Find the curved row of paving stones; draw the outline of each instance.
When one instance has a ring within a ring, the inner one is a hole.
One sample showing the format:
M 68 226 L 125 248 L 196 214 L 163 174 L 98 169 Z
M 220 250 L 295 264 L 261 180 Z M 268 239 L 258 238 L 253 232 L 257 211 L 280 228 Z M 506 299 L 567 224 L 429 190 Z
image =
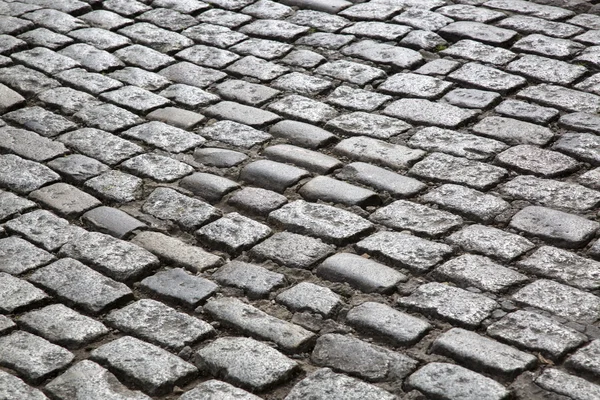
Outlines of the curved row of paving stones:
M 600 399 L 600 361 L 600 262 L 599 217 L 600 189 L 600 19 L 597 7 L 584 0 L 373 0 L 369 1 L 265 0 L 0 0 L 0 399 L 284 399 Z

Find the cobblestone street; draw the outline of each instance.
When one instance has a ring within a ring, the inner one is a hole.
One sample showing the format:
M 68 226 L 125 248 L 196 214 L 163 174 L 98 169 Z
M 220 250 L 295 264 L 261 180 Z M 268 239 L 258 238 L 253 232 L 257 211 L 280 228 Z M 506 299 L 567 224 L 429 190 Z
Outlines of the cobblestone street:
M 600 0 L 0 0 L 0 400 L 600 400 Z

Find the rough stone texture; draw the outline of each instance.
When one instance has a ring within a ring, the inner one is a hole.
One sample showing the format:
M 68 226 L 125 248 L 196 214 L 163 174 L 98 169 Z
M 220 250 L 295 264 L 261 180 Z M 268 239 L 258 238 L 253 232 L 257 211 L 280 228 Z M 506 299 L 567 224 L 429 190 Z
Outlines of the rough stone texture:
M 347 253 L 339 253 L 330 257 L 323 261 L 316 270 L 317 276 L 330 281 L 347 283 L 352 286 L 364 292 L 368 293 L 375 292 L 384 293 L 393 291 L 395 285 L 408 279 L 405 275 L 391 268 L 355 254 Z
M 578 350 L 566 360 L 566 364 L 569 369 L 578 372 L 583 372 L 588 375 L 593 376 L 598 376 L 600 369 L 600 365 L 598 362 L 598 354 L 600 351 L 600 341 L 594 340 L 586 346 Z
M 428 241 L 415 236 L 403 233 L 382 231 L 368 237 L 358 242 L 355 246 L 358 251 L 370 254 L 380 258 L 386 262 L 398 267 L 405 268 L 421 272 L 425 272 L 441 261 L 452 252 L 451 247 L 444 244 Z
M 62 215 L 69 217 L 75 217 L 94 207 L 101 205 L 101 202 L 92 196 L 80 190 L 73 186 L 63 183 L 58 183 L 36 190 L 30 194 L 30 198 L 38 201 Z
M 180 398 L 182 400 L 260 400 L 260 397 L 254 395 L 227 383 L 213 379 L 212 380 L 206 381 L 200 384 L 193 389 L 183 394 Z
M 91 354 L 92 359 L 102 364 L 108 365 L 111 369 L 123 375 L 146 393 L 156 395 L 167 392 L 175 385 L 183 383 L 193 378 L 198 372 L 197 368 L 181 359 L 162 349 L 129 336 L 125 336 L 105 344 L 94 350 Z
M 423 150 L 414 149 L 401 145 L 392 144 L 384 141 L 362 136 L 352 138 L 344 139 L 334 147 L 333 151 L 338 154 L 342 155 L 354 160 L 376 163 L 394 169 L 405 169 L 424 156 Z
M 320 286 L 307 282 L 302 282 L 297 285 L 280 293 L 276 298 L 277 301 L 285 305 L 289 308 L 295 311 L 308 311 L 320 314 L 326 317 L 331 315 L 341 304 L 340 297 L 328 288 Z
M 396 345 L 409 345 L 417 342 L 431 329 L 431 325 L 425 321 L 394 309 L 384 304 L 372 302 L 366 302 L 351 309 L 346 316 L 347 322 L 358 330 L 363 331 L 379 338 L 382 338 Z
M 541 238 L 549 242 L 563 247 L 572 248 L 577 248 L 586 244 L 600 227 L 600 223 L 571 214 L 543 207 L 533 206 L 525 208 L 517 213 L 512 219 L 510 223 L 511 227 L 524 232 Z
M 10 154 L 0 155 L 0 186 L 7 188 L 22 194 L 26 194 L 41 187 L 46 184 L 58 181 L 60 176 L 45 166 L 36 162 L 26 160 L 18 156 Z
M 456 128 L 474 118 L 479 112 L 472 110 L 467 110 L 448 104 L 432 102 L 428 100 L 420 99 L 400 99 L 387 106 L 383 111 L 384 114 L 402 119 L 414 124 L 432 125 L 449 128 Z
M 519 310 L 506 316 L 499 321 L 488 327 L 486 333 L 495 338 L 524 349 L 542 352 L 546 356 L 557 360 L 567 352 L 586 342 L 586 336 L 566 326 L 561 325 L 556 321 L 552 319 L 533 312 Z
M 520 172 L 540 175 L 544 177 L 557 177 L 579 169 L 578 163 L 573 159 L 560 153 L 547 150 L 531 145 L 517 145 L 499 154 L 496 159 L 499 164 L 516 170 Z
M 214 333 L 214 329 L 210 324 L 175 310 L 159 302 L 148 299 L 142 299 L 121 309 L 112 311 L 106 318 L 107 323 L 126 333 L 177 351 L 188 345 L 192 345 Z
M 271 291 L 284 285 L 285 281 L 284 275 L 270 271 L 260 266 L 238 261 L 232 261 L 219 269 L 211 275 L 211 278 L 223 286 L 233 286 L 242 289 L 246 293 L 249 298 L 255 298 L 266 297 Z
M 284 380 L 297 369 L 298 364 L 264 343 L 249 338 L 233 337 L 224 337 L 216 340 L 196 353 L 202 366 L 213 374 L 218 376 L 237 385 L 241 385 L 250 389 L 263 390 Z
M 369 186 L 379 191 L 383 191 L 387 192 L 394 197 L 409 197 L 425 189 L 425 185 L 416 179 L 410 178 L 370 164 L 361 162 L 355 162 L 348 164 L 337 173 L 337 177 L 341 179 L 356 182 L 363 185 Z
M 400 304 L 415 310 L 438 317 L 469 328 L 475 328 L 499 306 L 497 302 L 487 297 L 464 290 L 434 282 L 422 285 L 418 288 L 409 296 L 399 300 Z
M 199 237 L 210 245 L 217 248 L 221 248 L 233 253 L 238 253 L 251 247 L 258 242 L 271 235 L 271 229 L 267 226 L 252 220 L 237 213 L 230 213 L 218 220 L 207 225 L 195 232 Z
M 457 399 L 474 400 L 485 398 L 491 400 L 504 400 L 509 398 L 510 393 L 505 387 L 493 380 L 484 376 L 457 365 L 435 362 L 426 365 L 409 377 L 407 384 L 433 397 L 451 400 Z
M 74 355 L 70 352 L 39 337 L 23 331 L 17 331 L 6 336 L 0 337 L 0 365 L 15 370 L 29 381 L 34 382 L 39 382 L 51 374 L 65 367 L 74 359 Z
M 252 248 L 251 255 L 261 260 L 268 259 L 283 265 L 296 268 L 309 268 L 335 251 L 333 247 L 324 243 L 320 240 L 288 232 L 279 232 L 262 242 Z
M 0 271 L 14 275 L 18 275 L 25 272 L 36 268 L 49 262 L 54 260 L 54 256 L 24 240 L 15 236 L 0 239 Z
M 20 399 L 25 400 L 47 400 L 48 398 L 40 391 L 31 387 L 18 378 L 4 371 L 0 371 L 0 397 L 8 399 L 15 396 Z
M 552 139 L 554 135 L 551 130 L 545 127 L 509 118 L 490 116 L 485 118 L 480 121 L 473 127 L 473 131 L 478 134 L 505 142 L 511 145 L 518 145 L 522 144 L 535 145 L 545 145 Z
M 332 397 L 350 400 L 392 400 L 396 397 L 388 392 L 378 387 L 344 375 L 335 373 L 327 368 L 316 370 L 311 374 L 294 386 L 286 398 L 286 400 L 299 400 L 309 398 L 317 400 L 324 400 Z
M 144 279 L 140 283 L 141 289 L 168 301 L 190 308 L 194 308 L 217 291 L 218 286 L 214 283 L 208 280 L 198 276 L 188 274 L 180 268 L 161 271 Z
M 148 400 L 151 398 L 138 391 L 132 391 L 119 382 L 117 378 L 110 372 L 93 361 L 83 360 L 70 368 L 64 373 L 47 384 L 46 389 L 50 393 L 58 398 L 66 400 L 76 400 L 84 396 L 90 400 L 99 400 L 103 399 L 120 400 Z
M 121 239 L 129 235 L 136 230 L 146 228 L 146 225 L 142 222 L 126 213 L 118 209 L 111 207 L 102 206 L 87 212 L 82 216 L 82 219 L 86 224 L 94 229 L 115 237 Z
M 207 302 L 203 309 L 208 313 L 225 324 L 250 335 L 276 343 L 283 351 L 292 352 L 296 352 L 307 347 L 308 343 L 313 339 L 314 335 L 305 329 L 299 326 L 272 316 L 258 309 L 235 298 L 222 297 L 217 299 L 212 299 Z
M 545 389 L 555 392 L 562 395 L 567 395 L 572 398 L 579 399 L 593 398 L 600 395 L 600 386 L 592 383 L 582 378 L 568 374 L 557 369 L 552 368 L 544 371 L 535 381 L 538 385 Z
M 168 220 L 172 220 L 176 222 L 186 229 L 195 229 L 219 217 L 220 213 L 217 209 L 205 202 L 185 195 L 173 189 L 165 187 L 159 187 L 152 192 L 143 205 L 142 210 L 158 218 Z
M 496 216 L 508 210 L 511 206 L 507 202 L 498 197 L 480 192 L 463 186 L 450 184 L 446 184 L 430 191 L 421 198 L 425 201 L 433 203 L 451 211 L 471 219 L 486 222 L 492 222 Z
M 483 225 L 470 225 L 463 229 L 448 236 L 447 240 L 451 243 L 459 246 L 466 251 L 477 253 L 507 261 L 511 260 L 534 248 L 534 244 L 528 240 L 518 235 L 503 231 L 499 229 Z
M 31 307 L 39 303 L 48 299 L 48 295 L 28 282 L 3 272 L 0 272 L 0 298 L 2 301 L 0 308 L 4 313 L 9 313 L 16 312 L 24 308 Z

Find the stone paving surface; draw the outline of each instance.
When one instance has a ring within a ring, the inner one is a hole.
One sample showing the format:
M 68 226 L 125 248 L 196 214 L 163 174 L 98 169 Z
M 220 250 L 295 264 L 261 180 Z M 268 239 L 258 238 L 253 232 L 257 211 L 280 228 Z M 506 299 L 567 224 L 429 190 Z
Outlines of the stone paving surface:
M 600 3 L 587 0 L 0 0 L 0 400 L 254 400 L 600 400 Z

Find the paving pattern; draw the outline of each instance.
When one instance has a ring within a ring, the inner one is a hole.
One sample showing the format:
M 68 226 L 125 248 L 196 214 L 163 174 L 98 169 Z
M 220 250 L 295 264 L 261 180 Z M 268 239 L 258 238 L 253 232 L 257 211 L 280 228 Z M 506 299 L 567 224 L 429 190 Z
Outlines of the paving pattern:
M 589 0 L 200 0 L 0 0 L 0 400 L 225 400 L 229 399 L 344 400 L 599 400 L 600 394 L 600 6 Z

